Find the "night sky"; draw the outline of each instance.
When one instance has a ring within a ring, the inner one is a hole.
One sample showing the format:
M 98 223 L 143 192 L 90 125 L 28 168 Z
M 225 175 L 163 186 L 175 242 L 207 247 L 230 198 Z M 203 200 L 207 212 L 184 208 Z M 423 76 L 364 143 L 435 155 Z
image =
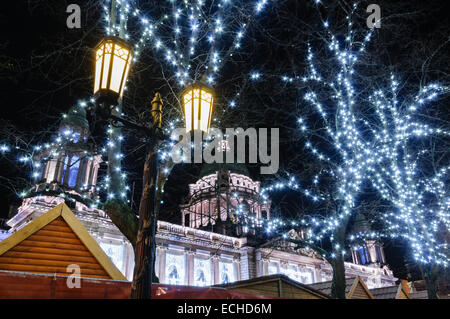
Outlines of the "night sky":
M 92 89 L 92 49 L 105 33 L 100 1 L 77 1 L 45 0 L 23 1 L 16 0 L 3 3 L 0 13 L 1 42 L 0 47 L 0 92 L 1 96 L 0 123 L 3 127 L 0 143 L 15 130 L 33 145 L 50 138 L 57 127 L 62 114 L 81 97 L 88 96 Z M 321 25 L 311 1 L 292 1 L 279 1 L 267 9 L 249 29 L 241 51 L 222 70 L 216 86 L 217 104 L 214 115 L 223 127 L 280 127 L 280 170 L 303 172 L 310 170 L 310 158 L 298 144 L 298 139 L 292 132 L 296 126 L 294 113 L 301 108 L 302 94 L 285 88 L 277 76 L 287 72 L 301 74 L 304 66 L 306 43 L 315 36 Z M 423 80 L 449 81 L 449 45 L 444 45 L 450 34 L 448 11 L 440 1 L 377 1 L 382 9 L 382 18 L 389 17 L 376 33 L 375 42 L 370 49 L 376 52 L 371 63 L 378 66 L 379 79 L 383 78 L 383 71 L 390 70 L 400 74 L 407 84 L 412 86 Z M 125 112 L 136 118 L 150 106 L 149 102 L 157 90 L 166 100 L 163 116 L 182 114 L 173 97 L 172 82 L 162 77 L 171 71 L 165 69 L 166 65 L 149 49 L 136 66 L 130 79 L 129 89 L 124 100 Z M 173 170 L 166 186 L 161 218 L 175 222 L 180 222 L 178 207 L 187 194 L 188 185 L 197 179 L 201 165 L 179 165 Z M 21 203 L 16 194 L 30 181 L 29 171 L 10 158 L 0 158 L 0 217 L 6 218 L 11 204 Z M 145 150 L 139 137 L 131 135 L 126 140 L 124 169 L 129 173 L 129 184 L 134 187 L 134 209 L 139 201 L 142 180 L 141 175 Z M 299 210 L 307 212 L 316 209 L 307 200 L 294 193 L 285 192 L 273 196 L 273 210 L 283 216 L 295 216 Z M 405 278 L 404 249 L 400 243 L 386 243 L 387 258 L 397 277 Z M 71 3 L 78 3 L 82 10 L 82 29 L 68 29 L 66 25 L 66 6 Z M 337 21 L 344 18 L 340 9 L 344 1 L 323 1 L 328 6 L 326 11 Z M 259 176 L 259 164 L 248 165 L 253 178 L 265 183 L 275 180 L 276 176 Z M 255 69 L 267 74 L 266 80 L 252 85 L 247 76 Z M 364 8 L 371 2 L 363 1 L 357 15 L 358 24 L 364 27 L 366 14 Z M 448 100 L 438 106 L 440 117 L 449 123 Z M 155 11 L 158 7 L 152 7 L 153 1 L 139 1 L 140 6 Z M 239 106 L 235 110 L 229 107 L 229 99 L 235 99 Z M 308 175 L 302 174 L 302 181 L 307 181 Z

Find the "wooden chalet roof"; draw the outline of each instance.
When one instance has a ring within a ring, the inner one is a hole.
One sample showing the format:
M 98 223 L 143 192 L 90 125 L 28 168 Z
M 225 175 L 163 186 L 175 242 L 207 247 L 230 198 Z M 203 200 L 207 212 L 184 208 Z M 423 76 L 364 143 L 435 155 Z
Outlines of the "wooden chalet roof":
M 285 298 L 300 299 L 329 299 L 330 297 L 322 292 L 315 289 L 307 285 L 297 282 L 282 274 L 271 275 L 259 277 L 247 280 L 239 281 L 227 284 L 216 285 L 213 287 L 219 287 L 240 292 L 259 295 Z
M 52 274 L 70 276 L 72 272 L 67 273 L 67 266 L 73 264 L 79 265 L 81 272 L 81 277 L 101 278 L 119 280 L 127 280 L 120 272 L 98 244 L 72 212 L 66 204 L 62 203 L 51 209 L 22 228 L 4 240 L 0 242 L 0 270 L 34 273 Z
M 347 299 L 374 299 L 374 297 L 367 287 L 362 279 L 359 276 L 355 277 L 346 278 L 346 287 L 345 291 Z M 332 281 L 310 284 L 308 286 L 317 290 L 331 297 L 331 291 Z
M 391 286 L 372 289 L 370 289 L 370 291 L 376 300 L 377 299 L 410 299 L 410 298 L 409 294 L 405 291 L 401 284 L 397 285 L 399 286 Z

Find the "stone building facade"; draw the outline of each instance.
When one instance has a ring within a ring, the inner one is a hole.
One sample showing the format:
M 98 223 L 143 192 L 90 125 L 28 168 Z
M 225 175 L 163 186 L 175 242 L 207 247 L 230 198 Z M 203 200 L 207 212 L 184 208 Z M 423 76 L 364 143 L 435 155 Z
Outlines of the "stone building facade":
M 261 201 L 259 197 L 260 184 L 250 178 L 244 165 L 213 165 L 204 166 L 197 182 L 189 185 L 189 199 L 180 208 L 180 225 L 159 220 L 157 227 L 156 273 L 161 283 L 183 285 L 206 286 L 226 283 L 279 273 L 306 284 L 331 280 L 331 266 L 321 257 L 306 249 L 294 250 L 292 244 L 278 240 L 275 246 L 273 241 L 262 244 L 255 244 L 257 227 L 249 229 L 247 225 L 251 225 L 261 219 L 270 219 L 270 202 Z M 69 147 L 63 150 L 47 150 L 58 154 L 42 168 L 42 177 L 35 187 L 35 192 L 23 200 L 15 215 L 8 220 L 9 230 L 0 232 L 0 241 L 58 204 L 65 201 L 85 227 L 128 280 L 132 279 L 134 267 L 134 253 L 131 245 L 103 211 L 95 207 L 96 197 L 95 190 L 100 158 L 82 156 L 88 146 L 85 140 L 88 133 L 85 115 L 79 108 L 70 110 L 68 117 L 61 125 L 59 135 L 72 134 L 77 137 Z M 375 288 L 394 285 L 397 280 L 386 264 L 382 246 L 375 242 L 368 242 L 364 247 L 352 252 L 352 262 L 345 263 L 347 276 L 359 275 L 366 283 L 369 288 Z M 365 227 L 363 219 L 356 224 Z M 302 236 L 293 231 L 291 236 Z M 85 199 L 94 204 L 87 206 Z

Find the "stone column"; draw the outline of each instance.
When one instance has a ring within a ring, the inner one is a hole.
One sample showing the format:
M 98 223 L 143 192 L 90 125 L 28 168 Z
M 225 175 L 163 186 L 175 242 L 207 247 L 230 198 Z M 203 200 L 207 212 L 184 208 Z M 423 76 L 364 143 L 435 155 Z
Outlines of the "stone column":
M 85 169 L 86 163 L 87 160 L 84 158 L 80 158 L 79 161 L 80 161 L 78 170 L 77 175 L 77 179 L 75 187 L 77 189 L 81 189 L 83 186 L 83 174 Z
M 212 258 L 212 270 L 213 280 L 213 284 L 220 284 L 220 280 L 219 265 L 219 256 L 217 255 L 213 255 Z
M 89 189 L 90 185 L 90 179 L 93 163 L 93 161 L 92 160 L 88 160 L 85 171 L 83 179 L 85 181 L 83 182 Z
M 260 277 L 263 276 L 263 268 L 261 252 L 258 248 L 255 253 L 256 273 L 256 277 Z
M 164 283 L 166 282 L 165 277 L 165 273 L 166 257 L 167 247 L 162 246 L 158 246 L 157 248 L 157 252 L 159 252 L 159 256 L 158 260 L 159 260 L 157 267 L 157 273 L 160 283 Z
M 56 159 L 52 159 L 48 161 L 46 166 L 45 173 L 46 182 L 49 183 L 53 182 L 57 177 L 57 161 Z
M 386 260 L 384 252 L 384 247 L 380 245 L 380 249 L 381 253 L 382 261 L 379 262 L 382 262 L 383 264 L 386 263 Z
M 314 283 L 321 282 L 322 282 L 322 278 L 321 271 L 319 266 L 315 266 L 314 277 Z
M 58 157 L 56 165 L 54 181 L 58 182 L 58 183 L 62 184 L 61 177 L 62 179 L 62 172 L 64 168 L 65 160 L 65 154 L 62 154 Z
M 237 281 L 241 280 L 240 275 L 240 261 L 238 257 L 234 257 L 233 259 L 233 263 L 234 267 L 233 266 L 235 273 L 235 281 Z
M 99 164 L 96 163 L 94 166 L 93 176 L 92 179 L 92 184 L 94 188 L 95 186 L 97 181 L 97 177 L 98 173 Z
M 358 264 L 356 254 L 357 252 L 355 250 L 351 249 L 353 263 L 356 264 Z
M 241 253 L 239 266 L 240 272 L 240 280 L 245 280 L 249 279 L 249 268 L 248 253 L 248 249 L 245 247 L 244 247 L 240 249 L 240 253 Z
M 64 176 L 64 180 L 61 181 L 61 184 L 65 186 L 68 186 L 69 175 L 70 171 L 71 163 L 73 156 L 71 155 L 70 154 L 68 160 L 67 165 L 64 161 L 63 165 L 65 166 L 65 171 L 66 169 Z
M 186 271 L 187 281 L 187 285 L 194 285 L 194 258 L 195 252 L 189 250 L 185 252 L 186 256 Z
M 263 258 L 261 259 L 262 265 L 262 276 L 268 275 L 269 274 L 268 267 L 269 263 L 269 259 L 265 258 Z

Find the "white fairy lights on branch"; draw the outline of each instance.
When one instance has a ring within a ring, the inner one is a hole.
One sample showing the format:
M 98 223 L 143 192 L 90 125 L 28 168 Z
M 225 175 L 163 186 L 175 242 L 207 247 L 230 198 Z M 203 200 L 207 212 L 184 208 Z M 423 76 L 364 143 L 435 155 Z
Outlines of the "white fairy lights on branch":
M 125 0 L 117 1 L 116 16 L 117 21 L 112 22 L 109 5 L 104 5 L 105 28 L 107 35 L 118 35 L 121 25 L 139 25 L 140 31 L 135 32 L 125 31 L 124 38 L 134 44 L 134 60 L 137 60 L 146 46 L 152 48 L 156 54 L 172 68 L 179 85 L 183 86 L 192 81 L 200 79 L 204 74 L 207 78 L 209 83 L 213 84 L 219 75 L 219 70 L 228 59 L 232 57 L 235 51 L 241 48 L 245 33 L 252 21 L 260 15 L 270 1 L 264 0 L 254 1 L 252 6 L 242 1 L 220 1 L 209 4 L 202 0 L 181 2 L 169 1 L 165 4 L 160 4 L 159 13 L 152 9 L 152 16 L 148 15 L 136 6 L 135 2 Z
M 342 211 L 323 217 L 304 217 L 291 220 L 278 218 L 270 221 L 259 220 L 251 225 L 263 225 L 268 233 L 278 233 L 286 237 L 290 228 L 300 227 L 308 229 L 308 241 L 317 242 L 326 237 L 333 241 L 333 232 L 353 213 L 363 182 L 368 179 L 383 199 L 390 201 L 393 207 L 387 212 L 380 212 L 377 217 L 383 224 L 383 229 L 378 232 L 372 231 L 365 233 L 352 234 L 348 239 L 355 242 L 366 239 L 381 238 L 401 238 L 407 240 L 417 261 L 423 263 L 435 263 L 447 266 L 449 261 L 447 243 L 438 240 L 440 226 L 449 231 L 450 201 L 448 191 L 449 166 L 442 167 L 434 174 L 429 173 L 420 159 L 432 151 L 410 147 L 415 140 L 440 136 L 447 139 L 450 135 L 448 130 L 421 123 L 419 112 L 428 104 L 440 96 L 449 92 L 449 88 L 436 83 L 424 86 L 405 107 L 408 97 L 402 97 L 402 103 L 398 102 L 399 83 L 393 75 L 387 90 L 377 90 L 369 96 L 355 92 L 356 88 L 365 86 L 354 76 L 360 55 L 364 53 L 373 31 L 368 31 L 361 41 L 356 40 L 356 35 L 353 30 L 350 15 L 348 19 L 348 33 L 342 42 L 330 32 L 328 19 L 323 22 L 324 31 L 329 35 L 328 48 L 334 59 L 333 69 L 329 62 L 322 75 L 314 61 L 315 57 L 312 48 L 308 45 L 306 58 L 308 73 L 302 77 L 285 75 L 279 77 L 284 84 L 302 84 L 308 88 L 304 98 L 312 107 L 322 123 L 321 132 L 325 133 L 320 139 L 314 138 L 315 131 L 310 130 L 305 117 L 297 118 L 298 131 L 304 138 L 306 149 L 320 161 L 330 162 L 329 172 L 335 180 Z M 261 196 L 266 199 L 268 191 L 292 189 L 282 182 L 278 182 L 262 190 Z M 330 254 L 342 252 L 344 247 L 334 248 Z M 328 102 L 320 103 L 325 91 Z M 252 81 L 261 78 L 251 73 Z M 317 125 L 317 117 L 313 117 L 314 124 Z M 364 110 L 368 103 L 373 107 Z M 330 144 L 325 148 L 324 139 Z M 361 116 L 361 111 L 370 112 Z

